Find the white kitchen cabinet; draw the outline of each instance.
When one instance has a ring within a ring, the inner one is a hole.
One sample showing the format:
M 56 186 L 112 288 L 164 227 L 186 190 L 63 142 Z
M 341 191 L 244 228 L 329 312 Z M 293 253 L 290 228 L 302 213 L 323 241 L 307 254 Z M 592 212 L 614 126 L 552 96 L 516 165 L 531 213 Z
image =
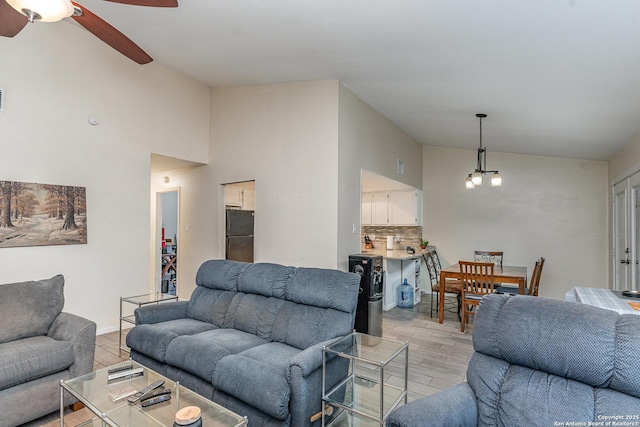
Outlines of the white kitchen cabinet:
M 388 192 L 373 192 L 372 195 L 372 225 L 388 225 Z
M 372 199 L 373 193 L 362 193 L 361 198 L 362 196 L 361 217 L 361 225 L 373 225 L 372 203 Z
M 420 191 L 416 190 L 409 191 L 393 191 L 389 193 L 389 202 L 388 206 L 389 214 L 389 225 L 420 225 L 420 210 L 421 204 L 418 200 Z
M 228 184 L 225 187 L 225 206 L 229 207 L 238 208 L 242 210 L 254 210 L 255 191 L 254 189 L 246 188 L 239 186 Z
M 225 206 L 231 206 L 241 208 L 243 199 L 243 191 L 242 187 L 230 185 L 225 185 Z
M 411 226 L 422 225 L 422 192 L 419 190 L 404 190 L 400 191 L 388 191 L 368 193 L 362 193 L 362 225 L 390 225 Z
M 244 189 L 243 190 L 243 198 L 242 209 L 245 210 L 254 210 L 255 200 L 255 190 L 253 189 L 246 188 Z

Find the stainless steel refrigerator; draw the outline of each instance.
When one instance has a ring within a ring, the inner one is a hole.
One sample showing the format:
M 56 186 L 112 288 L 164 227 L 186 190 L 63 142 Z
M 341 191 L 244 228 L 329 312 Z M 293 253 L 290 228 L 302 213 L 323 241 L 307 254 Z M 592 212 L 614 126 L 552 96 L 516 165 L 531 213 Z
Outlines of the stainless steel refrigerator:
M 226 259 L 247 262 L 253 262 L 253 258 L 254 244 L 253 240 L 254 236 L 254 210 L 236 210 L 226 209 Z

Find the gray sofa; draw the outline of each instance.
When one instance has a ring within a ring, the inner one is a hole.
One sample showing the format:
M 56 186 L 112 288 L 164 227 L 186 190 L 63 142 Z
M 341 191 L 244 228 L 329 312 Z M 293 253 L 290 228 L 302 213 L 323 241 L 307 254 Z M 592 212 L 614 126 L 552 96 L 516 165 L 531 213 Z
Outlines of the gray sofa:
M 474 351 L 467 370 L 467 381 L 437 394 L 414 401 L 397 409 L 388 416 L 387 427 L 412 426 L 542 426 L 567 425 L 617 425 L 606 422 L 631 423 L 618 425 L 638 425 L 640 421 L 640 315 L 620 315 L 615 312 L 577 303 L 525 296 L 491 295 L 483 299 L 474 320 L 473 341 Z
M 322 347 L 353 330 L 360 278 L 357 274 L 325 269 L 297 268 L 265 263 L 254 264 L 222 260 L 209 260 L 200 267 L 196 276 L 196 287 L 189 300 L 139 307 L 135 312 L 136 326 L 129 331 L 126 341 L 133 359 L 249 419 L 249 425 L 310 426 L 310 417 L 321 410 Z M 327 379 L 329 384 L 336 383 L 343 367 L 337 359 L 330 362 Z
M 58 410 L 60 406 L 60 381 L 86 374 L 93 370 L 96 333 L 96 324 L 88 320 L 62 311 L 64 304 L 64 279 L 61 274 L 50 279 L 0 285 L 0 414 L 0 426 L 6 427 L 19 425 Z M 67 393 L 65 405 L 75 402 Z

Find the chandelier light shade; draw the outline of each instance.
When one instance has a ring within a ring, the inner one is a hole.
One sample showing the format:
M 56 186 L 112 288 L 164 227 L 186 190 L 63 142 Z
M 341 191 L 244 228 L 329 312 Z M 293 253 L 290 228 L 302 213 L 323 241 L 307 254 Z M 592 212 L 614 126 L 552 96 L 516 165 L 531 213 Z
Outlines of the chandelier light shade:
M 480 113 L 475 115 L 479 118 L 480 128 L 480 143 L 477 154 L 477 166 L 473 173 L 468 175 L 465 181 L 465 185 L 466 189 L 473 189 L 477 186 L 482 185 L 484 175 L 491 172 L 491 186 L 496 187 L 502 185 L 502 175 L 496 170 L 486 170 L 486 150 L 482 144 L 482 119 L 488 116 Z
M 494 172 L 491 178 L 491 182 L 492 186 L 501 186 L 502 184 L 502 177 L 500 173 L 498 172 Z
M 70 0 L 7 0 L 7 3 L 17 11 L 27 16 L 30 22 L 37 20 L 45 22 L 55 22 L 71 16 L 74 12 L 74 8 Z
M 470 173 L 466 179 L 465 183 L 466 189 L 471 189 L 475 188 L 475 184 L 473 183 L 472 176 Z

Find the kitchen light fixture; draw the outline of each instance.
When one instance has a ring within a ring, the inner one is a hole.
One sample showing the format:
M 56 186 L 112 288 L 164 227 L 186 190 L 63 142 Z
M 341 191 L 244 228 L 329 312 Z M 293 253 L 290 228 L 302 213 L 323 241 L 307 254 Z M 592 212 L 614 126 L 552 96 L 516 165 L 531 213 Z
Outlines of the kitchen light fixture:
M 479 118 L 480 126 L 480 145 L 477 154 L 477 166 L 474 172 L 468 175 L 465 181 L 465 185 L 466 189 L 473 189 L 478 185 L 482 185 L 483 177 L 486 173 L 492 173 L 491 178 L 491 186 L 502 186 L 502 175 L 496 170 L 485 170 L 486 164 L 486 150 L 482 145 L 482 119 L 488 116 L 480 113 L 475 116 Z
M 17 11 L 27 16 L 28 19 L 32 24 L 36 19 L 44 22 L 55 22 L 71 16 L 74 12 L 74 7 L 70 0 L 7 0 L 7 3 Z

